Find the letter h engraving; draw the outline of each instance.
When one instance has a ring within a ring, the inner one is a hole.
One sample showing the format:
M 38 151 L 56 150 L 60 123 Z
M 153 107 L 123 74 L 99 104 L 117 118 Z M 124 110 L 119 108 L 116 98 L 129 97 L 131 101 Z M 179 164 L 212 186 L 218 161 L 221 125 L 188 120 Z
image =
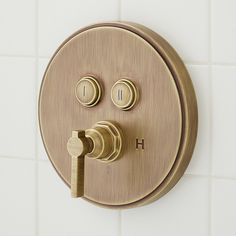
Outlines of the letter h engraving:
M 136 149 L 139 149 L 140 148 L 144 150 L 144 139 L 138 140 L 140 139 L 136 138 Z

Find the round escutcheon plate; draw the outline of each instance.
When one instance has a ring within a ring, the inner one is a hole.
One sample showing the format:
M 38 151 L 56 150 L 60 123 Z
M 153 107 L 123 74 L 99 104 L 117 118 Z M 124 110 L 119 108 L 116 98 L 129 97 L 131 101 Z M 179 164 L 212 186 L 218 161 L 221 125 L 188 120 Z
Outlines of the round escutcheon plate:
M 66 149 L 67 142 L 73 130 L 84 130 L 90 128 L 98 121 L 109 120 L 118 123 L 123 132 L 124 140 L 124 145 L 121 157 L 113 162 L 106 163 L 85 157 L 84 182 L 84 198 L 94 203 L 104 206 L 122 208 L 138 206 L 148 203 L 161 197 L 172 188 L 183 174 L 191 158 L 196 139 L 197 129 L 197 104 L 192 84 L 184 64 L 171 46 L 161 37 L 146 27 L 132 23 L 115 22 L 98 24 L 87 27 L 77 32 L 69 38 L 61 45 L 52 58 L 46 70 L 41 87 L 39 102 L 39 119 L 42 138 L 49 158 L 58 173 L 68 186 L 70 186 L 71 169 L 71 159 Z M 125 111 L 115 106 L 110 96 L 112 87 L 120 79 L 129 80 L 134 84 L 139 94 L 138 99 L 132 109 Z M 101 87 L 102 96 L 98 104 L 92 107 L 85 107 L 78 102 L 75 95 L 75 89 L 79 80 L 87 75 L 96 78 Z

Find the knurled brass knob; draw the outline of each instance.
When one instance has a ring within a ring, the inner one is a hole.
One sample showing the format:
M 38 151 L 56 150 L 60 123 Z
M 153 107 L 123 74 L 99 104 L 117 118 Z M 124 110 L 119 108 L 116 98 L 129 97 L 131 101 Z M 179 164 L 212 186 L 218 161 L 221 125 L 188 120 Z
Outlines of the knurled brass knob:
M 96 123 L 93 127 L 84 131 L 72 131 L 72 135 L 69 139 L 67 143 L 67 149 L 71 157 L 71 193 L 72 197 L 79 197 L 83 196 L 84 190 L 84 166 L 85 154 L 88 158 L 97 159 L 104 162 L 109 162 L 113 161 L 119 157 L 121 153 L 122 147 L 122 132 L 118 125 L 108 121 L 101 121 Z

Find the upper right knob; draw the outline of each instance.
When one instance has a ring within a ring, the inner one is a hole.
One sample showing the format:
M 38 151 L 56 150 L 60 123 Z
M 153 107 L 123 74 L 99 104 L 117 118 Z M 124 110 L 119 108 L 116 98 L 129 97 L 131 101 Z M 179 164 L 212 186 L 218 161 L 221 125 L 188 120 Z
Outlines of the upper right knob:
M 114 105 L 119 108 L 123 110 L 128 110 L 132 108 L 135 104 L 137 102 L 138 96 L 138 91 L 134 83 L 127 79 L 120 79 L 114 84 L 111 90 L 111 98 Z

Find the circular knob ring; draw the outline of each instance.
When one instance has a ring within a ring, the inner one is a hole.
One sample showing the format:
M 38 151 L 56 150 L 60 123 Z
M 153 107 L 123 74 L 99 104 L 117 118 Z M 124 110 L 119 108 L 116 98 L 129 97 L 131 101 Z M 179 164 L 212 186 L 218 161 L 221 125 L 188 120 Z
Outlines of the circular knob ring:
M 122 132 L 119 126 L 110 121 L 98 121 L 92 128 L 85 131 L 87 139 L 88 138 L 90 138 L 93 142 L 94 149 L 89 153 L 86 156 L 93 159 L 96 159 L 103 162 L 111 162 L 117 159 L 121 154 L 122 147 L 123 141 L 123 137 Z M 95 151 L 96 145 L 99 145 L 99 150 L 101 150 L 99 153 Z M 109 135 L 109 137 L 104 137 L 104 133 Z M 103 134 L 102 135 L 101 130 L 103 130 Z M 105 148 L 108 147 L 107 149 Z
M 101 89 L 101 87 L 97 80 L 91 76 L 85 76 L 77 82 L 75 89 L 75 95 L 77 99 L 82 105 L 86 107 L 90 107 L 94 106 L 100 101 L 102 92 Z M 93 96 L 86 102 L 82 100 L 81 99 L 77 92 L 77 90 L 80 84 L 85 81 L 91 85 L 93 89 L 92 88 Z
M 137 101 L 139 96 L 138 91 L 134 83 L 127 79 L 120 79 L 112 86 L 111 93 L 111 98 L 114 105 L 122 110 L 126 111 L 131 109 L 132 108 L 133 108 Z M 117 85 L 121 85 L 121 84 L 126 87 L 129 91 L 129 100 L 125 103 L 121 105 L 122 104 L 117 103 L 116 99 L 114 97 L 114 91 Z

